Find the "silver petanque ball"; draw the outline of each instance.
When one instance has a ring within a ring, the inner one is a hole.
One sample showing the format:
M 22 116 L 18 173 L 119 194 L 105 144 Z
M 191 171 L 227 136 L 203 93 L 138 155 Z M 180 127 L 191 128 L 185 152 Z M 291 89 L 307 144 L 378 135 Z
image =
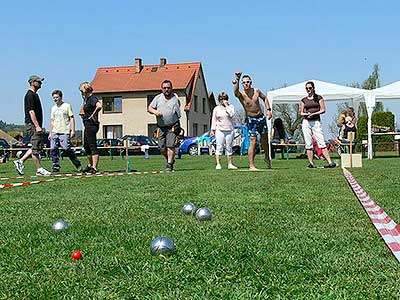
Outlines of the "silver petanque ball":
M 196 208 L 195 204 L 191 203 L 185 203 L 182 209 L 182 212 L 185 214 L 194 214 L 196 210 Z
M 212 218 L 212 214 L 209 208 L 199 208 L 196 212 L 196 216 L 197 220 L 202 221 L 206 220 L 210 220 Z
M 66 221 L 62 220 L 57 220 L 52 226 L 52 230 L 55 232 L 63 231 L 63 230 L 67 229 L 69 225 Z
M 175 249 L 175 248 L 174 244 L 172 240 L 166 237 L 161 237 L 163 236 L 153 239 L 153 241 L 151 243 L 151 250 L 152 254 L 158 254 L 169 255 L 173 253 Z

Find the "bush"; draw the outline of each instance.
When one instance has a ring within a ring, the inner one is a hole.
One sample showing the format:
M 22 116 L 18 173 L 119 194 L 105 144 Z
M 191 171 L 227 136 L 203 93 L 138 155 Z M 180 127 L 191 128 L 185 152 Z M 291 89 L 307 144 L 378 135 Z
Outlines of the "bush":
M 394 130 L 394 120 L 395 118 L 392 112 L 375 112 L 372 116 L 372 126 L 385 127 L 390 128 L 389 132 Z M 389 142 L 394 142 L 394 136 L 383 136 L 381 137 L 376 137 L 374 141 L 378 143 L 376 150 L 381 151 L 389 150 L 393 150 L 395 144 L 388 145 Z M 367 138 L 367 124 L 368 120 L 367 116 L 361 116 L 357 122 L 358 134 L 357 134 L 359 141 Z

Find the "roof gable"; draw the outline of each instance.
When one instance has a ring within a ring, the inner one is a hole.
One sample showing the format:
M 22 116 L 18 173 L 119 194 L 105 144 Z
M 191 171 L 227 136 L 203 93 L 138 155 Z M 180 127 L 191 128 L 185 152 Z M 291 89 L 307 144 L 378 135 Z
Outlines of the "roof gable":
M 197 75 L 201 67 L 200 62 L 192 62 L 194 63 L 168 64 L 162 67 L 159 65 L 144 65 L 140 72 L 136 74 L 136 70 L 135 66 L 107 67 L 97 69 L 95 76 L 92 83 L 95 93 L 124 92 L 147 91 L 160 90 L 161 81 L 168 79 L 172 81 L 174 89 L 186 89 L 193 79 L 197 80 Z M 191 83 L 195 85 L 195 82 Z

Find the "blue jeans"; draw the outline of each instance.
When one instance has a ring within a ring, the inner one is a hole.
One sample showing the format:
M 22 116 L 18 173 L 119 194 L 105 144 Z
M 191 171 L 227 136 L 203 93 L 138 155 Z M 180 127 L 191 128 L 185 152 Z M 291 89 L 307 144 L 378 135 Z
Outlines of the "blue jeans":
M 51 155 L 54 169 L 60 169 L 59 148 L 61 147 L 63 150 L 67 155 L 76 168 L 78 168 L 81 166 L 81 162 L 78 159 L 74 151 L 71 147 L 70 135 L 68 134 L 61 134 L 53 133 L 50 141 Z

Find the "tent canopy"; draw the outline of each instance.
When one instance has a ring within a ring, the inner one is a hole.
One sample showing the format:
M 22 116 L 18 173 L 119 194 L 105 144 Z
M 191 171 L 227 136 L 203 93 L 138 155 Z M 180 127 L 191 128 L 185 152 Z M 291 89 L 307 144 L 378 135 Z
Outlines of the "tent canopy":
M 371 93 L 375 101 L 382 101 L 387 100 L 400 101 L 400 81 L 398 81 L 391 84 L 372 90 Z
M 286 87 L 275 90 L 270 91 L 266 94 L 268 98 L 271 103 L 299 103 L 301 99 L 307 95 L 305 88 L 306 82 L 310 81 L 314 82 L 315 88 L 316 93 L 322 96 L 325 101 L 347 101 L 356 102 L 365 101 L 366 97 L 366 91 L 362 89 L 354 88 L 312 79 L 296 84 Z

